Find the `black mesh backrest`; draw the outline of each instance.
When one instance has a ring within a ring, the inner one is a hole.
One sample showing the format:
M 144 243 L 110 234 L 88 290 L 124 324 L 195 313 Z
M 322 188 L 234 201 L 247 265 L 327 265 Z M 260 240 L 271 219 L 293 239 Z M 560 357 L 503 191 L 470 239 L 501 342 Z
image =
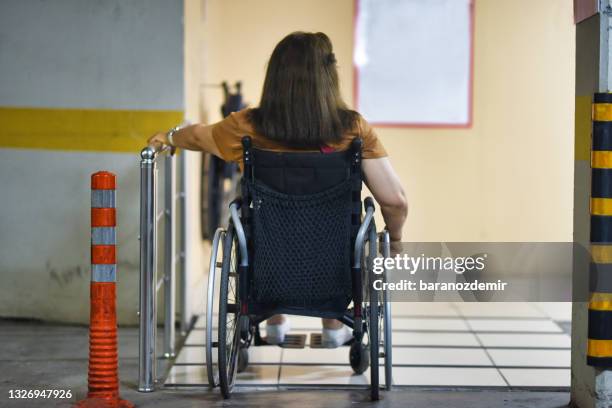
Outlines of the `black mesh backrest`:
M 309 152 L 276 152 L 252 149 L 254 178 L 273 189 L 282 193 L 300 195 L 317 193 L 330 188 L 348 179 L 350 175 L 350 151 L 329 153 Z
M 361 140 L 354 142 L 348 151 L 329 153 L 307 152 L 276 152 L 260 150 L 251 147 L 250 139 L 243 139 L 244 174 L 242 182 L 243 208 L 242 216 L 245 223 L 250 246 L 250 297 L 253 302 L 268 305 L 272 308 L 286 307 L 310 310 L 320 308 L 324 305 L 333 305 L 327 310 L 344 311 L 352 297 L 351 265 L 353 242 L 361 211 Z

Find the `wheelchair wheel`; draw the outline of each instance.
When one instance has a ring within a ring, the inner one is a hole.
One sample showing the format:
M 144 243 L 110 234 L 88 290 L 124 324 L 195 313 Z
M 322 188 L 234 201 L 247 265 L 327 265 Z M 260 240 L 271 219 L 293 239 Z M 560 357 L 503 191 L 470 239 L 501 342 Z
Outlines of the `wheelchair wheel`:
M 371 386 L 371 399 L 374 401 L 379 400 L 379 359 L 380 355 L 379 346 L 379 305 L 376 296 L 376 292 L 369 283 L 370 301 L 367 310 L 368 331 L 370 358 L 370 374 L 371 378 L 370 382 Z
M 391 310 L 391 303 L 388 294 L 388 290 L 384 290 L 382 293 L 382 301 L 383 303 L 382 318 L 380 322 L 383 326 L 379 332 L 383 334 L 383 344 L 385 364 L 385 386 L 386 390 L 391 390 L 393 384 L 392 369 L 392 323 L 391 319 L 392 315 Z M 390 249 L 390 239 L 388 231 L 385 230 L 380 237 L 382 242 L 381 251 L 383 256 L 387 258 L 391 256 Z M 383 273 L 383 281 L 387 283 L 387 273 L 385 269 Z
M 364 242 L 362 266 L 362 280 L 364 287 L 364 320 L 366 327 L 366 334 L 368 337 L 368 346 L 370 365 L 370 380 L 371 400 L 375 401 L 379 399 L 379 360 L 380 356 L 379 343 L 380 318 L 379 297 L 379 293 L 373 287 L 373 282 L 374 276 L 372 270 L 373 258 L 377 255 L 376 234 L 370 233 L 366 242 Z M 376 230 L 373 224 L 371 232 Z
M 218 228 L 215 232 L 212 242 L 211 249 L 211 256 L 209 266 L 207 292 L 206 315 L 206 337 L 205 344 L 207 377 L 210 387 L 215 387 L 219 384 L 218 367 L 216 357 L 213 352 L 213 348 L 218 348 L 218 335 L 213 330 L 214 314 L 219 311 L 215 306 L 215 300 L 219 298 L 220 283 L 222 272 L 222 246 L 225 236 L 225 230 Z
M 233 388 L 238 368 L 238 361 L 241 345 L 241 340 L 239 327 L 240 311 L 238 292 L 238 275 L 237 271 L 238 259 L 238 247 L 233 226 L 230 222 L 224 241 L 219 304 L 219 323 L 218 327 L 219 333 L 218 355 L 219 375 L 219 383 L 223 397 L 228 399 Z

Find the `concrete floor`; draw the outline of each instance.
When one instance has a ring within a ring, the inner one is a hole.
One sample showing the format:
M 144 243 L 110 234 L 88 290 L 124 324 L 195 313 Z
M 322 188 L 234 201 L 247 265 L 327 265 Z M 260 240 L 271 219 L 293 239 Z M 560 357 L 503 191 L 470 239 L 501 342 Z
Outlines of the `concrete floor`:
M 137 369 L 137 331 L 134 327 L 119 330 L 121 396 L 142 407 L 225 407 L 229 406 L 244 407 L 353 407 L 358 406 L 399 407 L 492 408 L 496 407 L 521 408 L 559 408 L 568 406 L 569 396 L 568 392 L 550 392 L 491 390 L 398 387 L 394 391 L 383 393 L 383 399 L 376 403 L 369 402 L 365 391 L 357 390 L 269 389 L 250 389 L 242 388 L 228 401 L 224 401 L 217 391 L 212 392 L 205 389 L 162 389 L 154 393 L 144 394 L 136 392 Z M 0 407 L 67 407 L 85 396 L 87 391 L 87 372 L 88 330 L 83 327 L 53 325 L 29 321 L 0 320 Z M 10 389 L 50 389 L 72 390 L 73 398 L 69 400 L 12 400 L 7 397 Z

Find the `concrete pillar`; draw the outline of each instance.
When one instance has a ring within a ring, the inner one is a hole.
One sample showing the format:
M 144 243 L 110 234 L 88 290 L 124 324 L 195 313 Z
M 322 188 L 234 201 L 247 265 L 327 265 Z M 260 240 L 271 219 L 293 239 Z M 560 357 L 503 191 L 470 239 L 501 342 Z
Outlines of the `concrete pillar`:
M 609 63 L 612 50 L 610 46 L 610 21 L 611 15 L 610 0 L 575 0 L 574 4 L 576 25 L 576 84 L 575 137 L 574 200 L 574 241 L 587 248 L 589 247 L 590 150 L 591 146 L 591 106 L 593 94 L 597 92 L 609 92 L 612 88 L 612 68 Z M 606 369 L 596 368 L 587 365 L 588 302 L 573 302 L 572 323 L 571 399 L 571 406 L 581 408 L 607 408 L 612 406 L 612 372 Z M 589 281 L 589 262 L 575 265 L 574 287 L 582 287 L 577 282 Z

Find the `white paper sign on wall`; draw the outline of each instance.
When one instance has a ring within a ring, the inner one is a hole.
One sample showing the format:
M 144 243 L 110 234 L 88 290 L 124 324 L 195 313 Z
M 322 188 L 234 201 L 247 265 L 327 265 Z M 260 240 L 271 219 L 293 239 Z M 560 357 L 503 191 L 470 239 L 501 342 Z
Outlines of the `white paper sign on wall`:
M 356 0 L 356 16 L 354 62 L 355 72 L 355 105 L 368 121 L 375 125 L 406 127 L 470 127 L 472 119 L 473 32 L 474 23 L 473 0 Z

